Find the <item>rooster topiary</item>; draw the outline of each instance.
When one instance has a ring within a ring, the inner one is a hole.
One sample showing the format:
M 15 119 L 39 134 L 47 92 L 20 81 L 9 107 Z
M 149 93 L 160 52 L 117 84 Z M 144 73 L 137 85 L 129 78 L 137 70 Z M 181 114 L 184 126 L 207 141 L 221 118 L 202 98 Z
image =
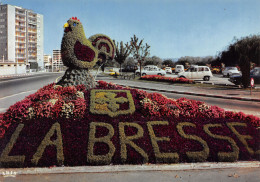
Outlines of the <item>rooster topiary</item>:
M 84 84 L 88 88 L 93 88 L 95 85 L 95 81 L 91 74 L 90 75 L 89 69 L 93 67 L 98 61 L 103 61 L 114 58 L 115 47 L 113 41 L 107 36 L 102 34 L 98 34 L 94 35 L 87 39 L 84 32 L 83 25 L 77 17 L 71 17 L 64 25 L 64 34 L 62 39 L 61 48 L 62 60 L 65 66 L 69 67 L 68 68 L 63 77 L 57 84 L 63 86 L 77 85 Z

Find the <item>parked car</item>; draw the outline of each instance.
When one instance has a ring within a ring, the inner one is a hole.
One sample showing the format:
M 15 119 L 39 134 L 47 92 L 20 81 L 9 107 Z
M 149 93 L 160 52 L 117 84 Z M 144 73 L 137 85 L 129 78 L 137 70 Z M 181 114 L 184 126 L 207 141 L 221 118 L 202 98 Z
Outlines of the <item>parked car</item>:
M 112 76 L 119 76 L 121 74 L 118 72 L 110 72 L 109 75 Z
M 137 66 L 127 66 L 124 68 L 119 70 L 119 72 L 133 72 L 133 73 L 138 69 Z
M 172 68 L 170 67 L 166 67 L 165 69 L 166 73 L 172 74 Z
M 223 77 L 227 77 L 225 76 L 229 77 L 233 75 L 240 75 L 241 77 L 241 73 L 242 72 L 238 71 L 237 67 L 226 67 L 222 72 Z
M 190 67 L 185 73 L 184 71 L 179 73 L 178 72 L 178 76 L 179 78 L 183 77 L 181 78 L 196 79 L 203 79 L 205 81 L 209 81 L 211 77 L 213 77 L 212 73 L 209 67 L 205 66 L 192 66 L 194 67 Z
M 143 75 L 141 76 L 150 75 L 162 75 L 162 76 L 166 75 L 166 72 L 163 70 L 159 68 L 155 68 L 157 69 L 149 70 L 142 70 L 141 74 Z M 136 70 L 136 75 L 140 75 L 140 70 Z
M 142 68 L 145 70 L 150 70 L 148 71 L 156 70 L 159 68 L 155 65 L 147 65 Z
M 182 65 L 176 65 L 175 68 L 175 73 L 179 73 L 184 71 L 184 66 Z
M 255 67 L 254 69 L 250 71 L 250 78 L 254 78 L 254 83 L 259 84 L 260 84 L 260 67 Z M 230 76 L 229 81 L 235 84 L 236 85 L 242 85 L 242 75 L 232 75 L 234 76 Z
M 219 68 L 215 68 L 217 67 L 213 68 L 211 69 L 213 70 L 211 70 L 213 74 L 217 74 L 221 73 L 221 69 Z

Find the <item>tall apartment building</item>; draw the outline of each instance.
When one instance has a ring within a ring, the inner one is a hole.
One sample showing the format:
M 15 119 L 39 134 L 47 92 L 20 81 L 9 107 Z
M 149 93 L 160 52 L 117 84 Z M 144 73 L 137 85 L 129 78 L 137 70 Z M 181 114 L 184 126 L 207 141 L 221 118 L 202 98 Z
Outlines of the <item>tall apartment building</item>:
M 44 67 L 49 66 L 51 66 L 52 60 L 52 59 L 51 55 L 44 55 Z
M 35 13 L 31 10 L 25 9 L 21 7 L 6 4 L 4 5 L 0 5 L 0 58 L 1 62 L 9 64 L 19 65 L 23 64 L 30 65 L 35 68 L 36 63 L 38 63 L 38 66 L 44 68 L 43 41 L 44 36 L 43 33 L 43 15 Z
M 51 68 L 52 64 L 52 59 L 51 55 L 44 55 L 44 67 L 46 72 L 49 72 L 53 70 Z
M 52 67 L 53 71 L 62 71 L 66 70 L 66 68 L 63 64 L 61 54 L 61 50 L 53 50 L 52 63 Z

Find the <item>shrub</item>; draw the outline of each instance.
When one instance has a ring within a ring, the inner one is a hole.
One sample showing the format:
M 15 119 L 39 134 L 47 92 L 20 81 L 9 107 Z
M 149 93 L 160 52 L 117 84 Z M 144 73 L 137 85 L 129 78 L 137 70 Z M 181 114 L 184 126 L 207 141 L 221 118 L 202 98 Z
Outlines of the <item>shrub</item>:
M 143 76 L 139 79 L 143 80 L 156 81 L 164 82 L 177 83 L 196 83 L 192 80 L 190 80 L 186 78 L 174 78 L 168 77 L 157 75 L 146 75 L 144 76 Z

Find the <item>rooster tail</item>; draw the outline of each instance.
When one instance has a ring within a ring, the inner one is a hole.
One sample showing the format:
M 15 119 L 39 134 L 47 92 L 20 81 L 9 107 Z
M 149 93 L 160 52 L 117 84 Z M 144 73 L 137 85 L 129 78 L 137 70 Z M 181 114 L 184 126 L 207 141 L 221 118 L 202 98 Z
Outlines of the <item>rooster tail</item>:
M 114 43 L 108 36 L 101 34 L 97 34 L 92 36 L 88 39 L 91 41 L 93 46 L 97 49 L 99 53 L 98 55 L 98 59 L 102 61 L 110 59 L 112 60 L 114 58 L 115 52 L 115 47 Z

